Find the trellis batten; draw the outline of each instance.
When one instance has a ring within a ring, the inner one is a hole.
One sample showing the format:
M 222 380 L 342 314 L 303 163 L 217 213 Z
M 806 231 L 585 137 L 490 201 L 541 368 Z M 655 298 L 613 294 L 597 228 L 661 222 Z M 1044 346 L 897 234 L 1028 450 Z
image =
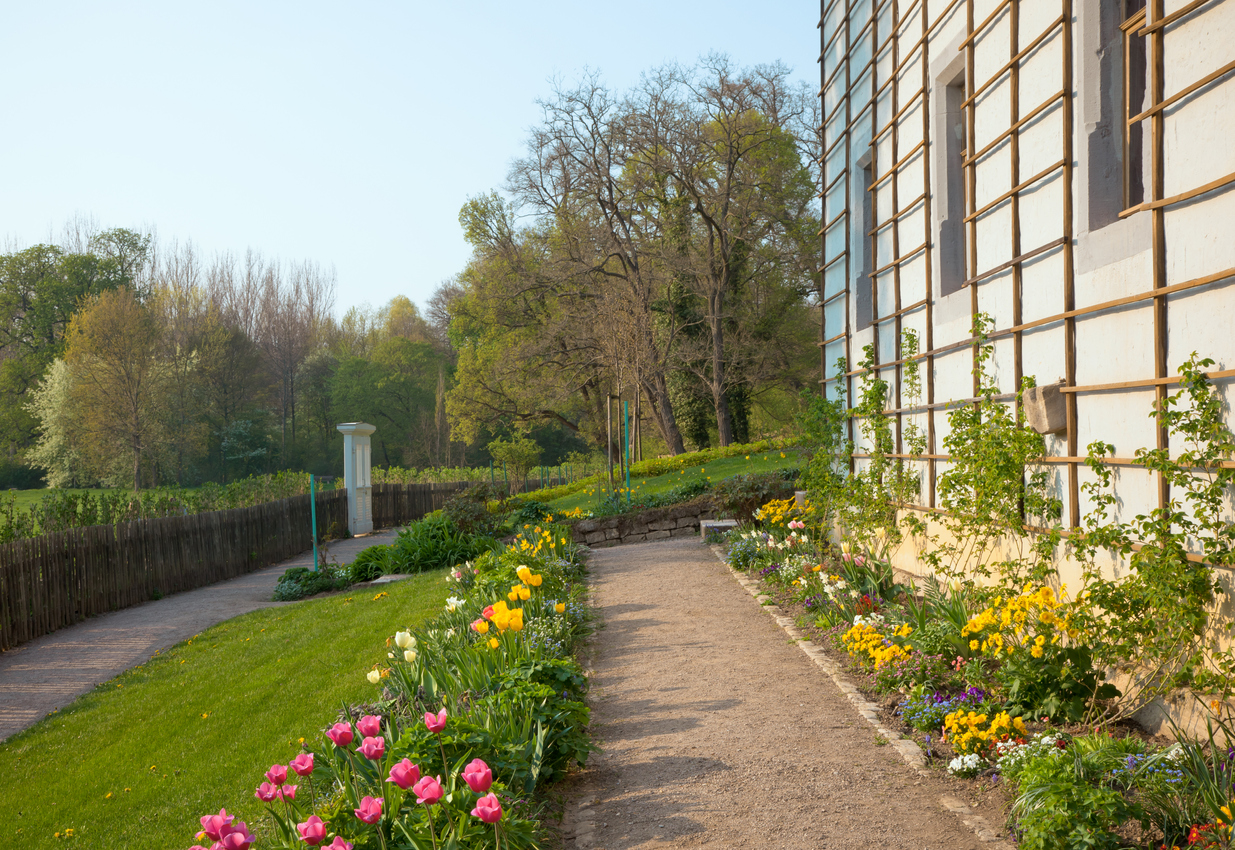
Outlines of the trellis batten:
M 830 396 L 842 385 L 851 400 L 861 375 L 855 359 L 867 344 L 874 347 L 877 374 L 891 383 L 888 412 L 895 420 L 896 455 L 906 461 L 901 433 L 911 419 L 927 434 L 920 507 L 936 509 L 935 479 L 949 458 L 940 448 L 950 399 L 978 396 L 969 355 L 972 322 L 980 312 L 993 316 L 996 375 L 1003 391 L 1014 390 L 1024 376 L 1064 384 L 1066 430 L 1047 444 L 1067 527 L 1077 527 L 1083 514 L 1084 446 L 1097 438 L 1115 443 L 1123 456 L 1140 447 L 1171 449 L 1169 436 L 1149 418 L 1192 349 L 1217 362 L 1210 375 L 1226 393 L 1235 369 L 1235 335 L 1229 332 L 1235 310 L 1235 241 L 1221 235 L 1235 219 L 1235 150 L 1226 141 L 1235 131 L 1235 76 L 1228 34 L 1235 30 L 1235 0 L 1148 0 L 1144 22 L 1122 27 L 1145 45 L 1143 99 L 1123 90 L 1125 57 L 1116 4 L 1083 0 L 831 0 L 820 4 L 822 159 L 824 220 L 820 285 L 820 390 Z M 910 358 L 922 365 L 923 399 L 913 405 L 901 398 L 901 368 Z M 1126 494 L 1132 511 L 1161 505 L 1171 496 L 1158 475 L 1152 487 Z M 922 351 L 904 359 L 897 344 L 907 327 L 918 332 Z M 1143 183 L 1143 197 L 1123 198 L 1124 170 Z M 943 132 L 959 132 L 959 157 L 950 162 Z M 1119 143 L 1125 125 L 1143 127 L 1143 141 Z M 853 469 L 866 463 L 859 438 Z M 955 238 L 945 235 L 944 221 L 955 221 Z M 860 436 L 851 417 L 850 438 Z

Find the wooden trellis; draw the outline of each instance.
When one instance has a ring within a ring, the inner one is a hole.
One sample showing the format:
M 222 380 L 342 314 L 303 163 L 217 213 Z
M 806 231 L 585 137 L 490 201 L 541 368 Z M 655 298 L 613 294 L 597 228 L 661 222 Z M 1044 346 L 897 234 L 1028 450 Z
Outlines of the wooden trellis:
M 1167 13 L 1164 0 L 1147 0 L 1145 19 L 1132 36 L 1146 39 L 1148 82 L 1144 110 L 1121 118 L 1121 126 L 1147 125 L 1146 148 L 1150 164 L 1144 200 L 1121 211 L 1120 219 L 1144 213 L 1151 217 L 1152 279 L 1148 288 L 1130 282 L 1131 295 L 1078 304 L 1075 223 L 1076 104 L 1079 94 L 1075 83 L 1077 7 L 1096 16 L 1098 0 L 1057 0 L 1059 13 L 1036 34 L 1021 34 L 1023 10 L 1041 11 L 1043 0 L 909 0 L 823 0 L 819 27 L 823 132 L 822 159 L 821 384 L 842 380 L 853 399 L 854 358 L 855 272 L 860 247 L 855 241 L 854 164 L 868 152 L 871 164 L 869 198 L 861 201 L 872 225 L 858 233 L 870 243 L 870 325 L 878 375 L 889 379 L 895 391 L 887 414 L 896 416 L 896 453 L 890 457 L 926 463 L 922 510 L 936 510 L 937 465 L 950 459 L 937 446 L 937 411 L 977 399 L 977 377 L 970 398 L 937 400 L 938 361 L 973 345 L 972 337 L 937 343 L 934 259 L 940 245 L 933 218 L 931 107 L 933 87 L 929 62 L 944 30 L 954 31 L 963 18 L 963 101 L 965 135 L 961 161 L 964 191 L 965 271 L 960 287 L 969 289 L 970 314 L 977 317 L 983 287 L 1010 287 L 1011 322 L 989 334 L 990 341 L 1009 339 L 1016 386 L 1025 374 L 1024 338 L 1029 332 L 1061 329 L 1066 410 L 1065 453 L 1042 462 L 1065 466 L 1069 527 L 1080 523 L 1078 405 L 1095 393 L 1152 388 L 1159 403 L 1178 380 L 1168 368 L 1168 312 L 1171 295 L 1235 282 L 1235 266 L 1174 283 L 1168 281 L 1167 212 L 1172 207 L 1216 195 L 1235 184 L 1235 172 L 1170 196 L 1165 195 L 1168 111 L 1231 84 L 1234 60 L 1167 95 L 1167 33 L 1235 0 L 1194 0 Z M 1138 380 L 1077 385 L 1078 323 L 1151 301 L 1154 376 Z M 879 335 L 890 333 L 895 342 L 911 317 L 922 329 L 923 402 L 907 408 L 901 393 L 902 361 L 898 351 L 884 358 Z M 1055 255 L 1062 261 L 1062 298 L 1053 314 L 1025 320 L 1024 270 L 1030 264 Z M 1041 244 L 1023 245 L 1022 205 L 1029 194 L 1058 179 L 1061 184 L 1060 228 Z M 1021 81 L 1028 60 L 1048 48 L 1059 50 L 1059 87 L 1038 103 L 1021 104 Z M 1022 136 L 1056 114 L 1059 121 L 1059 158 L 1031 174 L 1023 173 Z M 979 268 L 983 221 L 1006 210 L 1011 223 L 1007 257 L 985 269 Z M 1008 93 L 1007 126 L 979 147 L 977 129 L 983 99 L 1005 85 Z M 1008 29 L 1007 61 L 985 79 L 976 79 L 978 45 L 1003 23 Z M 1007 190 L 988 200 L 978 202 L 979 166 L 1007 153 L 1009 167 Z M 906 455 L 901 438 L 905 415 L 924 414 L 928 449 L 924 455 Z M 902 250 L 902 221 L 920 214 L 925 232 Z M 902 191 L 901 177 L 915 167 L 922 170 L 922 193 Z M 922 279 L 923 289 L 902 294 L 902 278 Z M 838 349 L 849 365 L 843 374 L 830 371 Z M 1169 497 L 1161 475 L 1156 486 L 1159 506 Z M 1235 368 L 1210 373 L 1211 380 L 1234 377 Z M 1167 432 L 1156 427 L 1158 448 L 1167 448 Z M 1235 353 L 1235 341 L 1229 351 L 1209 352 L 1229 361 Z M 1108 463 L 1129 466 L 1134 459 L 1116 456 Z M 887 119 L 880 121 L 881 99 L 888 100 Z M 909 113 L 920 111 L 920 136 Z M 870 146 L 858 151 L 856 141 L 867 138 Z

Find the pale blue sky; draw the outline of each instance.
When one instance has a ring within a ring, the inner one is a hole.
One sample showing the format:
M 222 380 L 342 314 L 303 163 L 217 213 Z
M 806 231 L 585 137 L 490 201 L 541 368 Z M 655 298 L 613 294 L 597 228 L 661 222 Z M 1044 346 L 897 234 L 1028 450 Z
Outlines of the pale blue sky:
M 162 241 L 191 239 L 205 253 L 251 247 L 284 260 L 312 260 L 336 268 L 339 279 L 338 311 L 365 301 L 378 305 L 401 293 L 422 305 L 440 282 L 461 269 L 469 254 L 456 220 L 466 198 L 499 187 L 540 113 L 534 101 L 550 95 L 550 77 L 575 78 L 588 66 L 619 90 L 637 82 L 640 72 L 669 61 L 689 63 L 709 51 L 727 52 L 741 66 L 780 60 L 816 88 L 819 4 L 800 0 L 690 3 L 647 0 L 607 4 L 575 2 L 494 3 L 356 2 L 57 2 L 4 3 L 0 16 L 0 91 L 5 111 L 0 143 L 0 239 L 7 248 L 45 241 L 75 215 L 92 216 L 100 225 L 156 228 Z

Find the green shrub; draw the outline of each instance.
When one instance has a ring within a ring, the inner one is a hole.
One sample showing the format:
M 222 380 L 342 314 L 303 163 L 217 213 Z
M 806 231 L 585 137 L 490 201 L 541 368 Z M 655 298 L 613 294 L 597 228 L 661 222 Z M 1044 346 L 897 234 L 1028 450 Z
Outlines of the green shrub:
M 342 589 L 350 584 L 347 576 L 340 571 L 330 567 L 315 571 L 302 567 L 296 567 L 286 570 L 276 584 L 273 596 L 274 601 L 293 601 L 324 592 Z
M 351 583 L 359 583 L 372 581 L 387 573 L 390 560 L 390 547 L 385 545 L 375 545 L 362 550 L 356 557 L 354 561 L 346 567 L 346 576 Z
M 442 507 L 442 514 L 449 519 L 463 532 L 475 534 L 493 534 L 497 527 L 497 518 L 489 509 L 489 503 L 501 500 L 505 494 L 496 486 L 482 481 L 448 498 Z
M 400 531 L 395 541 L 391 546 L 386 566 L 388 572 L 407 574 L 448 567 L 473 559 L 496 544 L 494 538 L 483 535 L 467 533 L 459 529 L 448 517 L 439 515 L 428 517 L 413 523 Z

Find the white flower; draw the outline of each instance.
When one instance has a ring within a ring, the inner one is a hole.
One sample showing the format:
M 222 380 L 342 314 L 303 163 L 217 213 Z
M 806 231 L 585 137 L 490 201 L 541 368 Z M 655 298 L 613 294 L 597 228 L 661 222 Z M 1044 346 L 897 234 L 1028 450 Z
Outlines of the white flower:
M 453 638 L 455 635 L 455 629 L 450 627 L 445 634 L 446 638 Z
M 979 772 L 983 766 L 983 762 L 980 756 L 976 754 L 968 754 L 953 759 L 948 766 L 948 772 L 954 775 L 967 776 L 972 776 Z
M 402 649 L 406 649 L 416 646 L 416 641 L 409 631 L 401 631 L 396 633 L 395 638 L 395 642 L 398 647 Z
M 458 608 L 465 604 L 465 600 L 457 597 L 451 596 L 446 601 L 445 607 L 448 612 L 453 612 Z
M 370 670 L 366 676 L 367 680 L 372 684 L 376 684 L 380 681 L 381 675 L 378 670 Z
M 388 652 L 388 658 L 392 659 L 395 657 L 393 653 L 392 652 Z
M 406 662 L 410 664 L 414 662 L 417 656 L 416 651 L 409 649 L 404 652 L 404 658 Z

